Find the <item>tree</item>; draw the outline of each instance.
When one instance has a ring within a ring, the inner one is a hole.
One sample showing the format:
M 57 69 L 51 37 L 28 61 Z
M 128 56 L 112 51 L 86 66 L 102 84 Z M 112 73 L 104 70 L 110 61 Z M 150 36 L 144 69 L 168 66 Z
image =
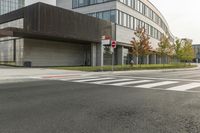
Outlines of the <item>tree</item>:
M 161 58 L 162 57 L 166 56 L 164 55 L 171 56 L 173 52 L 173 48 L 171 44 L 170 43 L 169 38 L 167 36 L 163 35 L 161 38 L 159 44 L 158 42 L 158 46 L 157 51 L 159 55 L 160 53 Z M 164 63 L 163 61 L 163 65 L 164 67 Z
M 174 50 L 174 56 L 177 57 L 175 58 L 180 60 L 181 58 L 181 48 L 182 44 L 181 46 L 181 40 L 177 39 L 174 44 L 173 46 Z
M 134 33 L 134 35 L 137 37 L 133 37 L 131 43 L 132 47 L 131 48 L 130 53 L 138 58 L 139 57 L 141 58 L 140 67 L 143 62 L 143 59 L 145 55 L 149 55 L 152 48 L 150 45 L 149 36 L 147 35 L 145 30 L 144 27 L 142 28 L 137 28 L 137 29 Z
M 194 50 L 192 46 L 192 41 L 185 39 L 186 40 L 182 40 L 182 45 L 183 45 L 180 49 L 180 58 L 182 61 L 189 62 L 193 60 L 195 56 Z

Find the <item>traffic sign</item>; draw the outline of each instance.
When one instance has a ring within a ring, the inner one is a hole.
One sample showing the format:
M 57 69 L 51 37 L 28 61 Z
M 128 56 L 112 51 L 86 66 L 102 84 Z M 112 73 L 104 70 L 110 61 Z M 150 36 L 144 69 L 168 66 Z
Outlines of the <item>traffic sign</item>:
M 104 35 L 103 37 L 102 35 L 102 40 L 110 40 L 112 38 L 110 36 Z
M 112 48 L 116 48 L 117 42 L 114 40 L 112 40 L 111 43 Z
M 110 45 L 110 40 L 108 39 L 106 40 L 101 40 L 101 44 L 104 45 Z

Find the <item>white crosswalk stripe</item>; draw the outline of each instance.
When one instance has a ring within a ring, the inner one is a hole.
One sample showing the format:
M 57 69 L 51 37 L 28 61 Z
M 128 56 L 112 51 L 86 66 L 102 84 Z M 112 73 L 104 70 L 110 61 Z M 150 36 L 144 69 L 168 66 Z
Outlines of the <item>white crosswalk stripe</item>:
M 96 81 L 104 80 L 115 79 L 113 78 L 93 78 L 91 79 L 87 79 L 75 80 L 72 82 L 83 82 Z
M 92 84 L 117 86 L 127 87 L 131 87 L 151 89 L 157 89 L 175 91 L 185 91 L 192 92 L 196 90 L 192 90 L 198 88 L 200 89 L 200 83 L 193 81 L 191 84 L 191 81 L 173 80 L 164 79 L 160 79 L 146 78 L 139 78 L 135 77 L 131 78 L 123 78 L 108 76 L 93 76 L 75 77 L 57 76 L 45 76 L 44 79 L 55 80 L 67 81 L 71 82 L 75 82 L 84 83 L 84 82 Z M 179 85 L 183 83 L 185 85 Z M 200 90 L 199 91 L 200 93 Z
M 123 86 L 129 85 L 133 84 L 131 85 L 136 84 L 148 82 L 151 82 L 153 80 L 140 80 L 138 81 L 133 81 L 127 82 L 117 83 L 111 84 L 109 85 L 118 86 Z
M 116 82 L 121 82 L 135 80 L 133 79 L 113 79 L 115 80 L 110 80 L 100 81 L 92 82 L 90 83 L 99 84 L 111 83 Z
M 181 91 L 185 91 L 195 88 L 200 87 L 200 83 L 189 83 L 189 84 L 177 86 L 171 88 L 165 89 L 168 90 Z
M 67 81 L 78 80 L 83 80 L 83 78 L 77 77 L 73 77 L 75 78 L 60 78 L 59 80 L 63 81 Z M 87 80 L 92 79 L 97 79 L 99 77 L 84 77 L 84 81 L 85 80 L 86 80 L 89 79 Z
M 177 83 L 179 82 L 173 81 L 161 81 L 163 82 L 153 83 L 142 85 L 137 86 L 135 87 L 142 88 L 152 88 L 160 86 L 172 84 Z

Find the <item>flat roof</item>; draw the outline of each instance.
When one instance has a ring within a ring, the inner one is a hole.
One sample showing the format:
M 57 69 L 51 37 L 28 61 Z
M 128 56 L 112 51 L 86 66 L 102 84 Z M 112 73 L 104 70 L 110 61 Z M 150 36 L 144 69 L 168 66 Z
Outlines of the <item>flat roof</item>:
M 1 36 L 5 36 L 4 35 L 8 36 L 30 38 L 41 39 L 45 39 L 59 41 L 73 42 L 82 43 L 97 43 L 101 41 L 101 36 L 108 35 L 114 37 L 115 24 L 107 21 L 102 20 L 82 14 L 65 9 L 50 5 L 38 2 L 40 3 L 34 4 L 14 11 L 0 16 L 0 24 L 1 24 L 24 18 L 22 19 L 24 20 L 23 25 L 23 29 L 16 29 L 18 28 L 12 29 L 2 30 Z

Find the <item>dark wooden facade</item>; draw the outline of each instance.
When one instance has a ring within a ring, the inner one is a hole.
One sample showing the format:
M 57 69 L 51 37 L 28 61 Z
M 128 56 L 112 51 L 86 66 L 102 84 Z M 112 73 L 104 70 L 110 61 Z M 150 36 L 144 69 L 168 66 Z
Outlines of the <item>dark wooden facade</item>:
M 94 42 L 98 42 L 101 40 L 101 36 L 104 35 L 108 35 L 113 37 L 114 38 L 115 29 L 115 25 L 109 22 L 102 20 L 97 19 L 89 16 L 71 11 L 57 7 L 48 5 L 43 3 L 36 3 L 36 4 L 25 7 L 20 9 L 1 16 L 0 17 L 0 24 L 1 24 L 12 21 L 22 18 L 24 18 L 24 29 L 11 31 L 13 32 L 13 36 L 18 37 L 53 40 L 73 42 L 82 43 Z

